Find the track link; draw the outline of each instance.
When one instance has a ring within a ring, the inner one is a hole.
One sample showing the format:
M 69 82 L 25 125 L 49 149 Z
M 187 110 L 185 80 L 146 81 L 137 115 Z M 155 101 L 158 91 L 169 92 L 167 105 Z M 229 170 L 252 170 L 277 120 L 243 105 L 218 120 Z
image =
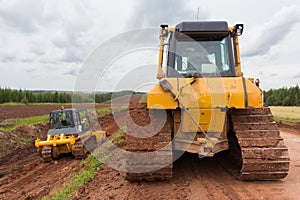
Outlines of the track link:
M 161 124 L 160 117 L 164 111 L 160 110 L 153 110 L 149 111 L 146 106 L 143 102 L 142 104 L 131 105 L 129 109 L 130 114 L 135 123 L 141 127 L 144 126 L 139 133 L 139 135 L 150 133 L 157 133 L 150 137 L 142 138 L 136 137 L 126 134 L 125 139 L 125 149 L 136 154 L 130 155 L 126 158 L 127 171 L 125 178 L 130 181 L 145 181 L 168 180 L 172 179 L 172 167 L 173 169 L 172 160 L 172 145 L 167 146 L 171 141 L 171 135 L 170 116 L 168 115 L 165 123 L 162 128 L 158 129 L 155 123 Z M 149 121 L 148 115 L 150 111 L 150 114 L 153 126 L 146 126 L 145 122 Z M 134 131 L 129 122 L 127 132 Z M 153 171 L 153 167 L 159 170 Z M 163 151 L 159 149 L 164 148 Z
M 289 161 L 288 150 L 284 144 L 279 131 L 272 114 L 269 108 L 262 108 L 260 109 L 248 109 L 232 110 L 230 112 L 233 131 L 235 134 L 229 139 L 230 143 L 230 153 L 231 157 L 239 168 L 240 170 L 238 177 L 242 180 L 274 180 L 281 179 L 287 176 L 289 168 Z
M 91 135 L 83 137 L 76 141 L 72 150 L 72 152 L 73 156 L 77 159 L 81 159 L 86 158 L 88 153 L 92 152 L 97 147 L 96 136 L 94 135 Z
M 81 139 L 80 139 L 76 141 L 72 150 L 72 153 L 76 160 L 77 159 L 82 159 L 87 157 L 87 152 L 86 148 L 85 148 L 83 143 Z
M 44 146 L 41 151 L 41 157 L 43 158 L 44 162 L 50 162 L 52 159 L 52 147 L 48 146 Z

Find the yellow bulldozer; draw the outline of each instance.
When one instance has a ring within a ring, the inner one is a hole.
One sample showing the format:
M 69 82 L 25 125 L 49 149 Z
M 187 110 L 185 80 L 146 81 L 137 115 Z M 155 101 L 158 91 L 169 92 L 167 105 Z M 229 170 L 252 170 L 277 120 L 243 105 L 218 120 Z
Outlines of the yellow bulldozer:
M 289 166 L 288 148 L 284 145 L 273 116 L 269 108 L 264 106 L 263 97 L 263 92 L 259 87 L 259 79 L 245 78 L 242 73 L 238 37 L 243 34 L 244 24 L 238 24 L 231 27 L 224 21 L 198 21 L 180 23 L 174 28 L 170 28 L 166 25 L 161 25 L 160 38 L 160 47 L 157 77 L 159 81 L 147 94 L 147 104 L 144 111 L 158 113 L 164 110 L 167 114 L 166 121 L 160 132 L 150 138 L 140 138 L 135 140 L 128 136 L 128 151 L 140 153 L 145 152 L 154 152 L 166 146 L 160 144 L 171 144 L 155 157 L 155 163 L 137 161 L 133 159 L 128 161 L 128 171 L 126 177 L 130 181 L 149 180 L 166 180 L 172 178 L 172 160 L 177 150 L 198 154 L 201 157 L 211 157 L 220 152 L 226 152 L 226 159 L 234 164 L 238 172 L 238 177 L 242 180 L 275 180 L 284 178 L 288 174 Z M 150 168 L 160 163 L 163 168 L 151 172 Z M 134 172 L 143 167 L 145 169 L 142 173 Z M 164 159 L 157 159 L 161 155 Z
M 45 162 L 49 162 L 53 159 L 59 158 L 60 154 L 72 153 L 73 156 L 77 159 L 85 158 L 89 152 L 91 152 L 96 148 L 98 143 L 105 137 L 105 131 L 93 131 L 91 128 L 91 124 L 89 116 L 87 110 L 67 109 L 65 110 L 63 106 L 60 110 L 55 110 L 49 113 L 49 128 L 45 141 L 38 138 L 35 141 L 35 145 L 37 150 Z

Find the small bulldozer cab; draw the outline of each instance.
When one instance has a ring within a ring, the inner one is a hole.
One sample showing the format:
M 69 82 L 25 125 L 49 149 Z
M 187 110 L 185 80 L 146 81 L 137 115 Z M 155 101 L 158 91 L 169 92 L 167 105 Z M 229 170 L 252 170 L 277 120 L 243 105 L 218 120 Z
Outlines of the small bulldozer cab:
M 57 135 L 61 135 L 59 134 L 63 133 L 67 136 L 68 135 L 72 135 L 77 136 L 89 130 L 90 130 L 90 124 L 87 112 L 86 110 L 79 111 L 75 109 L 60 109 L 62 110 L 57 110 L 50 112 L 49 117 L 49 121 L 50 129 L 47 134 Z

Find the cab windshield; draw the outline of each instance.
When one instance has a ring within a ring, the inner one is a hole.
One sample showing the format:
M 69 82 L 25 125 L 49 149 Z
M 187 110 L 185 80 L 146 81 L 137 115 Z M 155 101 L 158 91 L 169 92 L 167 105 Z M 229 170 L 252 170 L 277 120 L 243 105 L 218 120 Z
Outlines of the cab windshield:
M 229 46 L 230 38 L 226 37 L 222 39 L 217 41 L 211 41 L 203 40 L 205 41 L 185 40 L 176 40 L 174 43 L 175 49 L 173 55 L 173 59 L 171 55 L 170 59 L 173 60 L 173 63 L 169 63 L 171 67 L 178 73 L 184 76 L 233 76 L 233 61 L 229 58 L 232 57 L 231 46 Z
M 69 127 L 75 127 L 75 125 L 73 117 L 73 112 L 71 110 L 69 111 L 53 112 L 51 118 L 54 130 L 55 129 L 59 129 Z

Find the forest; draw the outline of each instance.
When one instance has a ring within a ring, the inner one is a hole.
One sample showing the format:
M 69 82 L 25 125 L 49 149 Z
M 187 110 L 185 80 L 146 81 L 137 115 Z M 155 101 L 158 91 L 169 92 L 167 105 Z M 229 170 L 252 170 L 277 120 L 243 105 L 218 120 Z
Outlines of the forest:
M 67 103 L 71 102 L 72 98 L 72 95 L 65 92 L 56 92 L 58 91 L 53 92 L 39 91 L 38 92 L 26 90 L 20 90 L 22 89 L 16 90 L 8 88 L 7 87 L 3 88 L 0 87 L 0 104 L 5 103 L 11 102 L 28 104 L 29 103 Z
M 66 103 L 77 102 L 93 102 L 100 103 L 111 100 L 113 98 L 117 98 L 126 95 L 130 95 L 136 92 L 131 91 L 109 92 L 105 92 L 93 94 L 86 96 L 77 94 L 73 95 L 72 92 L 45 91 L 40 91 L 16 90 L 8 88 L 0 88 L 0 104 L 10 102 L 22 103 L 26 104 L 33 103 Z M 264 91 L 264 102 L 269 106 L 300 106 L 300 93 L 299 84 L 294 87 L 285 87 L 277 89 L 271 89 L 267 91 Z
M 300 91 L 298 83 L 295 87 L 288 87 L 290 88 L 285 87 L 277 89 L 271 89 L 267 91 L 264 91 L 264 102 L 269 106 L 300 106 Z
M 64 103 L 79 102 L 83 102 L 94 103 L 92 102 L 100 103 L 111 100 L 113 98 L 117 98 L 126 95 L 130 95 L 136 92 L 130 91 L 109 92 L 95 93 L 88 95 L 77 93 L 73 94 L 72 92 L 47 91 L 38 91 L 20 90 L 22 89 L 16 90 L 5 87 L 4 89 L 0 87 L 0 104 L 12 102 L 17 103 L 22 103 L 27 105 L 30 103 Z

